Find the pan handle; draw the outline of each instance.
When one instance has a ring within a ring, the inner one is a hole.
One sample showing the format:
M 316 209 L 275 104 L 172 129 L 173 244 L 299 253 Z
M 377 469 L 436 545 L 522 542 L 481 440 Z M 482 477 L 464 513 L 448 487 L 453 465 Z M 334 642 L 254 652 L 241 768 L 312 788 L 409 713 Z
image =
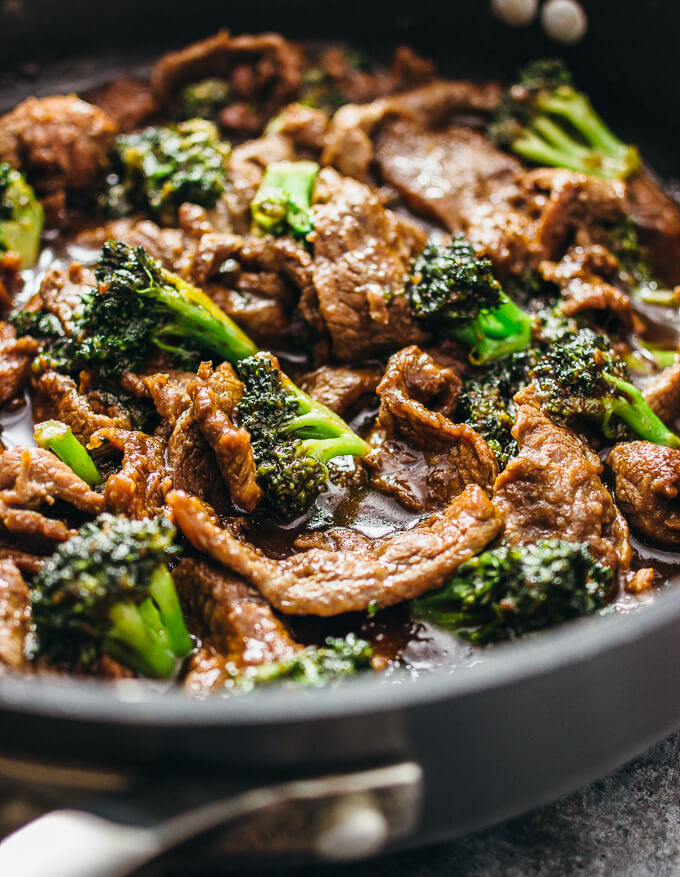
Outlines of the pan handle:
M 417 827 L 422 799 L 422 771 L 416 763 L 404 763 L 353 773 L 319 777 L 260 787 L 209 801 L 157 822 L 132 807 L 138 824 L 129 824 L 101 815 L 96 806 L 80 810 L 54 810 L 27 824 L 0 842 L 0 873 L 28 877 L 122 877 L 182 844 L 209 836 L 221 855 L 292 852 L 327 861 L 348 861 L 376 854 L 392 842 L 411 833 Z

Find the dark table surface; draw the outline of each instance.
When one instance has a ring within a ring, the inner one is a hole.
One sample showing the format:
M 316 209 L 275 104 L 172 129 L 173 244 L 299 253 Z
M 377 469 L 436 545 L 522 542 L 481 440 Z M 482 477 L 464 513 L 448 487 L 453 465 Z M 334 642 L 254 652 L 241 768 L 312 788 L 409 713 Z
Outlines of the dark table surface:
M 362 864 L 341 867 L 235 872 L 244 876 L 279 877 L 369 877 L 504 877 L 561 877 L 565 875 L 584 875 L 596 877 L 667 877 L 680 874 L 680 735 L 679 731 L 636 760 L 596 783 L 557 802 L 501 825 L 447 844 Z

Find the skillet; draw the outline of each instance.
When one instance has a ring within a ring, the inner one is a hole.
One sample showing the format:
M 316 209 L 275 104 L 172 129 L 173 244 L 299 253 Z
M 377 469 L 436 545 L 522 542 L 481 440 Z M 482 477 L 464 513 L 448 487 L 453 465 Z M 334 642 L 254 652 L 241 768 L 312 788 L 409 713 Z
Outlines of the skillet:
M 186 869 L 274 857 L 342 859 L 436 841 L 486 826 L 565 793 L 628 760 L 680 725 L 680 591 L 669 589 L 636 614 L 584 620 L 510 646 L 496 647 L 477 666 L 401 679 L 355 679 L 332 691 L 264 692 L 253 697 L 197 701 L 136 681 L 112 689 L 87 681 L 0 678 L 0 798 L 24 805 L 24 811 L 3 807 L 4 832 L 35 815 L 48 813 L 0 848 L 0 872 L 71 877 L 125 873 L 165 849 L 198 836 L 200 856 L 187 852 Z M 679 173 L 674 145 L 680 129 L 680 81 L 675 72 L 674 36 L 680 23 L 680 8 L 668 0 L 637 4 L 607 0 L 586 4 L 590 30 L 582 44 L 568 51 L 547 42 L 536 27 L 512 32 L 489 17 L 486 3 L 420 0 L 415 10 L 410 3 L 286 3 L 254 2 L 226 14 L 223 4 L 165 2 L 162 14 L 151 0 L 101 6 L 76 0 L 59 4 L 32 0 L 0 3 L 0 54 L 7 69 L 0 78 L 0 111 L 31 93 L 44 94 L 95 85 L 131 63 L 141 64 L 169 48 L 229 24 L 234 30 L 279 29 L 288 36 L 352 40 L 375 56 L 400 41 L 438 59 L 443 73 L 507 77 L 522 60 L 559 50 L 617 132 L 628 142 L 637 142 L 656 170 L 667 179 Z

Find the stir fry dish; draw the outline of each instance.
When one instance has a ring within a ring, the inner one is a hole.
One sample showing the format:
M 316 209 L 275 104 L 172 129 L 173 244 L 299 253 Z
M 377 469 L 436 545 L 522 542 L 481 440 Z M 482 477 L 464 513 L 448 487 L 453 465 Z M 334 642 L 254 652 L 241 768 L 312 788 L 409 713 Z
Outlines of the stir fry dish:
M 633 146 L 618 138 L 561 61 L 530 61 L 511 83 L 453 80 L 405 46 L 383 67 L 348 47 L 294 43 L 277 34 L 219 34 L 158 59 L 147 79 L 127 76 L 78 94 L 28 98 L 0 118 L 0 672 L 119 679 L 142 676 L 197 696 L 242 694 L 268 686 L 321 686 L 358 674 L 402 674 L 479 659 L 489 647 L 585 616 L 626 612 L 655 598 L 680 568 L 680 211 Z

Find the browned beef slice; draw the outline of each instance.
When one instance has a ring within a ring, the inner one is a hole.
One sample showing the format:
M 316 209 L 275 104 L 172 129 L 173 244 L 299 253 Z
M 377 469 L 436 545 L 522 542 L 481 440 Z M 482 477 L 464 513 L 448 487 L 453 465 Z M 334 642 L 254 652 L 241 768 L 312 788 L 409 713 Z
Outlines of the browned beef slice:
M 29 592 L 20 572 L 11 560 L 0 559 L 0 673 L 3 666 L 16 670 L 26 670 L 27 662 L 24 653 L 24 646 L 30 623 L 30 614 Z
M 20 539 L 23 545 L 35 551 L 53 551 L 53 543 L 65 541 L 75 534 L 75 530 L 68 527 L 63 521 L 49 518 L 37 511 L 8 504 L 2 498 L 0 490 L 0 529 L 14 539 Z
M 383 207 L 375 191 L 355 180 L 341 177 L 328 167 L 320 172 L 315 190 L 314 281 L 321 315 L 332 342 L 333 354 L 339 360 L 349 360 L 412 343 L 422 343 L 427 337 L 411 313 L 404 289 L 412 260 L 425 244 L 425 231 Z
M 376 367 L 355 368 L 345 367 L 323 366 L 303 376 L 298 383 L 301 388 L 315 399 L 336 413 L 342 416 L 363 397 L 374 392 L 381 378 L 380 369 Z
M 322 156 L 322 163 L 335 166 L 343 173 L 365 181 L 374 156 L 374 145 L 371 137 L 376 129 L 383 121 L 392 117 L 405 117 L 414 120 L 422 129 L 444 125 L 455 113 L 467 110 L 486 111 L 493 109 L 497 104 L 500 92 L 495 84 L 482 85 L 461 81 L 436 81 L 416 89 L 380 99 L 367 104 L 348 104 L 337 111 L 331 121 Z
M 671 426 L 680 415 L 680 362 L 667 368 L 651 379 L 645 388 L 643 394 L 646 401 L 663 422 Z
M 38 448 L 17 448 L 0 453 L 0 498 L 8 505 L 29 509 L 36 509 L 46 504 L 51 505 L 56 501 L 63 501 L 83 512 L 95 515 L 105 510 L 103 497 L 93 491 L 65 464 L 49 451 Z
M 214 76 L 227 79 L 236 100 L 221 113 L 220 122 L 224 126 L 245 133 L 256 133 L 272 115 L 286 103 L 293 99 L 301 82 L 302 54 L 300 49 L 277 34 L 267 33 L 232 37 L 224 30 L 214 36 L 164 56 L 153 68 L 151 82 L 154 94 L 163 103 L 169 102 L 183 84 Z M 256 112 L 252 107 L 253 103 L 259 105 Z
M 375 155 L 382 177 L 397 189 L 412 208 L 419 213 L 432 216 L 450 230 L 459 231 L 465 227 L 464 219 L 468 203 L 488 200 L 498 188 L 513 182 L 521 167 L 517 159 L 497 149 L 481 135 L 469 128 L 454 125 L 441 129 L 425 129 L 417 120 L 398 118 L 385 124 L 378 133 L 375 144 Z
M 494 487 L 494 503 L 506 519 L 505 539 L 510 544 L 533 544 L 543 539 L 558 537 L 568 541 L 587 542 L 594 556 L 615 570 L 628 571 L 632 552 L 628 540 L 628 527 L 600 478 L 602 466 L 598 456 L 572 431 L 555 425 L 540 411 L 529 405 L 521 405 L 512 434 L 519 444 L 519 454 L 497 478 Z
M 32 388 L 33 416 L 36 421 L 51 419 L 59 420 L 69 425 L 77 439 L 86 445 L 95 430 L 106 428 L 132 429 L 128 413 L 112 397 L 104 396 L 96 391 L 91 391 L 81 394 L 72 378 L 53 371 L 47 371 L 34 377 Z
M 61 188 L 84 189 L 90 187 L 108 164 L 108 151 L 117 131 L 116 122 L 100 109 L 71 95 L 40 98 L 29 97 L 0 119 L 0 158 L 27 172 L 31 183 L 43 192 Z
M 297 148 L 307 151 L 316 157 L 323 147 L 324 139 L 328 123 L 328 117 L 323 111 L 307 106 L 301 103 L 291 103 L 277 116 L 276 127 L 277 133 L 289 138 Z
M 187 279 L 190 275 L 196 243 L 179 228 L 162 228 L 149 220 L 136 220 L 122 219 L 107 224 L 101 228 L 97 243 L 101 245 L 107 240 L 112 238 L 123 241 L 131 246 L 141 246 L 153 257 L 158 260 L 168 269 Z M 91 242 L 95 242 L 95 238 L 90 238 Z
M 656 268 L 665 282 L 671 285 L 680 284 L 680 206 L 664 192 L 659 184 L 646 170 L 642 169 L 628 179 L 627 186 L 631 216 L 638 227 L 641 239 L 650 250 Z
M 244 237 L 232 234 L 207 233 L 200 238 L 193 268 L 193 280 L 204 288 L 207 294 L 259 344 L 279 343 L 290 331 L 290 317 L 297 296 L 295 286 L 305 266 L 311 283 L 311 261 L 308 255 L 297 257 L 295 243 L 286 249 L 271 238 Z
M 105 443 L 123 452 L 121 469 L 107 477 L 104 493 L 107 509 L 114 513 L 121 513 L 136 520 L 159 515 L 164 511 L 163 491 L 170 488 L 171 480 L 165 461 L 166 443 L 160 439 L 142 432 L 111 428 L 98 430 L 92 437 L 90 447 L 98 447 Z
M 41 345 L 29 336 L 17 339 L 14 328 L 8 322 L 0 321 L 0 406 L 4 405 L 22 394 L 25 387 L 30 377 L 32 360 Z
M 448 416 L 453 412 L 461 385 L 460 379 L 453 369 L 441 366 L 419 348 L 411 346 L 392 356 L 377 391 L 381 401 L 378 420 L 380 425 L 371 436 L 372 450 L 364 459 L 374 487 L 393 496 L 408 508 L 418 512 L 441 507 L 464 490 L 468 484 L 477 484 L 489 491 L 498 472 L 495 456 L 483 439 L 467 425 L 453 423 Z
M 140 80 L 127 77 L 121 77 L 87 95 L 88 100 L 99 107 L 111 118 L 115 121 L 121 131 L 128 132 L 138 127 L 157 110 L 157 104 L 152 94 L 149 84 Z
M 542 262 L 539 267 L 541 275 L 544 279 L 558 286 L 564 299 L 561 306 L 563 312 L 569 316 L 585 312 L 600 312 L 604 318 L 613 316 L 622 330 L 628 332 L 634 328 L 635 318 L 630 297 L 620 289 L 605 279 L 615 274 L 618 264 L 614 256 L 604 247 L 596 243 L 587 247 L 577 246 L 571 247 L 565 254 L 559 263 L 547 261 Z
M 194 373 L 174 370 L 143 376 L 141 381 L 152 400 L 163 422 L 161 430 L 166 436 L 170 434 L 181 414 L 189 408 L 191 404 L 189 389 L 196 377 Z
M 680 451 L 643 441 L 616 444 L 606 462 L 615 475 L 615 494 L 618 504 L 634 530 L 650 542 L 672 549 L 680 547 L 680 503 L 678 499 L 680 484 Z
M 240 541 L 214 524 L 199 501 L 181 492 L 172 492 L 167 496 L 177 524 L 195 547 L 256 586 L 264 598 L 276 608 L 290 614 L 329 616 L 351 611 L 362 611 L 374 603 L 382 607 L 401 602 L 441 586 L 460 564 L 483 549 L 502 530 L 502 519 L 482 490 L 476 486 L 470 486 L 445 509 L 410 531 L 396 533 L 375 541 L 359 552 L 312 549 L 279 561 L 268 558 L 252 546 Z
M 243 393 L 243 386 L 230 365 L 224 362 L 214 371 L 209 363 L 202 363 L 191 391 L 195 419 L 215 454 L 220 472 L 233 502 L 238 508 L 248 512 L 253 511 L 262 499 L 262 491 L 257 482 L 256 467 L 249 434 L 246 430 L 235 427 L 232 421 L 234 411 Z
M 0 540 L 0 560 L 6 561 L 10 561 L 23 573 L 30 576 L 35 575 L 40 569 L 43 563 L 44 557 L 7 544 Z

